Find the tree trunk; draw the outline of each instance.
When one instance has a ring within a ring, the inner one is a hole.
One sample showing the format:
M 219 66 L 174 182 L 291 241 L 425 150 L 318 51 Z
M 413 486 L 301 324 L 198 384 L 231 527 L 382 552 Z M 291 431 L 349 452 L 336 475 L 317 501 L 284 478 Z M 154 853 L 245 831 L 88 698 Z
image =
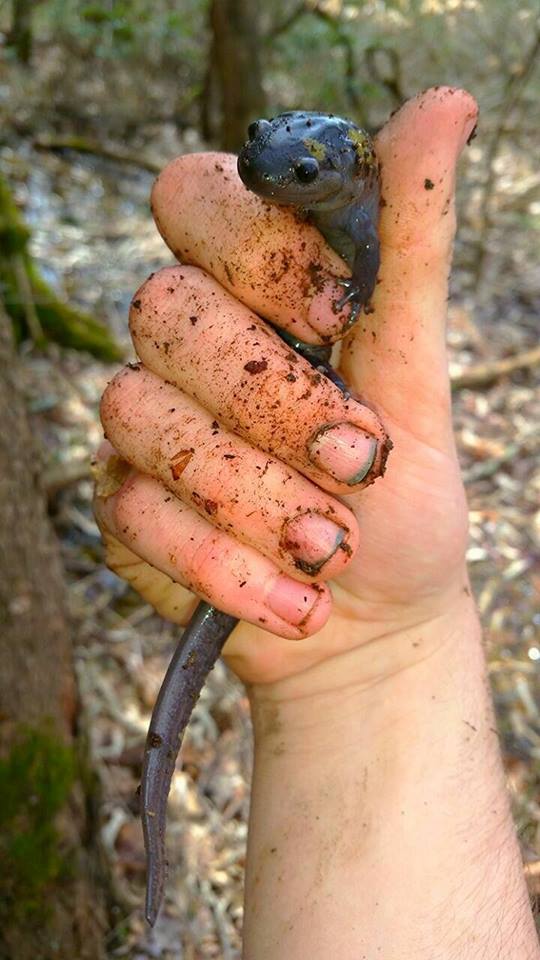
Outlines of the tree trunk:
M 266 100 L 262 84 L 261 45 L 259 18 L 260 4 L 255 0 L 211 0 L 210 21 L 212 36 L 209 71 L 215 70 L 217 83 L 207 83 L 208 89 L 217 88 L 221 103 L 221 147 L 226 150 L 236 152 L 245 140 L 247 127 L 250 122 L 265 114 Z
M 64 604 L 63 578 L 57 545 L 48 521 L 39 482 L 39 466 L 20 388 L 11 324 L 0 301 L 0 559 L 0 636 L 2 669 L 0 673 L 0 925 L 0 959 L 9 960 L 101 960 L 104 925 L 103 901 L 95 877 L 95 859 L 85 844 L 89 831 L 87 786 L 88 778 L 74 735 L 77 707 L 69 631 Z
M 32 11 L 35 5 L 34 0 L 13 0 L 13 5 L 12 24 L 7 39 L 7 44 L 14 49 L 17 59 L 21 64 L 28 65 L 31 59 L 32 47 L 32 30 L 31 25 Z

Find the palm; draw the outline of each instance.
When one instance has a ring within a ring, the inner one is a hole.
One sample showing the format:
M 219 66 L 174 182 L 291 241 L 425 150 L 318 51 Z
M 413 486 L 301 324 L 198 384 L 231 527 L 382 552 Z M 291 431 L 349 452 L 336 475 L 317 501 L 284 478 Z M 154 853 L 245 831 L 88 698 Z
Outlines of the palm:
M 444 590 L 449 572 L 461 566 L 466 525 L 466 513 L 461 482 L 455 458 L 451 452 L 440 452 L 415 439 L 413 435 L 395 426 L 388 427 L 395 443 L 384 480 L 356 497 L 357 503 L 350 504 L 357 514 L 361 533 L 361 549 L 338 583 L 363 602 L 368 604 L 384 602 L 407 605 L 421 602 Z M 406 458 L 401 452 L 402 448 L 407 451 Z
M 334 598 L 333 612 L 326 626 L 315 636 L 293 645 L 242 622 L 225 650 L 231 657 L 231 664 L 245 681 L 265 682 L 294 674 L 330 657 L 350 650 L 400 627 L 413 625 L 437 615 L 449 591 L 458 584 L 464 586 L 463 560 L 467 529 L 467 514 L 463 488 L 454 451 L 437 449 L 418 439 L 403 425 L 390 420 L 381 408 L 380 413 L 394 443 L 385 476 L 365 491 L 346 499 L 358 518 L 360 533 L 360 548 L 344 574 L 331 585 Z

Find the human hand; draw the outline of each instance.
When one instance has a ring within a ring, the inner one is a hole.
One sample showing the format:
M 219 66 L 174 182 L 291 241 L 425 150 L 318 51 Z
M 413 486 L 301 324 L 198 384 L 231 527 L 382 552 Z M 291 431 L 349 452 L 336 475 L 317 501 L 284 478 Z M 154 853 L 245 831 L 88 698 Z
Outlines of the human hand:
M 132 336 L 146 369 L 123 371 L 107 389 L 101 410 L 106 433 L 119 454 L 137 468 L 112 496 L 96 498 L 96 512 L 107 542 L 108 562 L 166 616 L 183 624 L 195 605 L 185 583 L 226 611 L 264 624 L 281 637 L 243 621 L 224 648 L 230 663 L 245 681 L 264 683 L 291 678 L 287 690 L 298 693 L 313 684 L 339 684 L 353 669 L 367 677 L 408 664 L 426 653 L 404 639 L 420 624 L 455 615 L 465 597 L 466 508 L 453 439 L 444 332 L 448 273 L 454 229 L 453 198 L 456 160 L 476 121 L 475 101 L 463 91 L 436 88 L 410 101 L 385 125 L 376 142 L 383 168 L 382 265 L 371 314 L 362 317 L 344 342 L 340 369 L 349 384 L 378 414 L 354 401 L 345 402 L 329 384 L 288 378 L 293 368 L 283 345 L 254 321 L 246 306 L 307 340 L 336 339 L 347 316 L 337 318 L 331 308 L 340 291 L 330 278 L 343 276 L 343 265 L 311 226 L 245 192 L 236 175 L 234 158 L 212 154 L 181 157 L 168 166 L 156 183 L 152 201 L 157 224 L 171 248 L 195 267 L 169 267 L 148 280 L 135 296 L 131 313 Z M 341 420 L 361 426 L 354 449 L 330 448 L 326 468 L 320 451 L 307 455 L 307 444 L 316 429 Z M 296 565 L 300 555 L 314 567 L 336 546 L 335 530 L 322 520 L 332 517 L 343 532 L 345 546 L 323 563 L 317 578 L 332 578 L 333 606 L 327 587 L 302 586 L 300 599 L 284 592 L 315 579 Z M 283 538 L 285 520 L 315 510 L 313 531 L 301 533 L 296 519 Z M 395 443 L 384 479 L 368 485 L 381 469 L 385 454 L 385 429 Z M 343 481 L 365 470 L 366 477 L 352 487 Z M 214 426 L 215 418 L 245 440 Z

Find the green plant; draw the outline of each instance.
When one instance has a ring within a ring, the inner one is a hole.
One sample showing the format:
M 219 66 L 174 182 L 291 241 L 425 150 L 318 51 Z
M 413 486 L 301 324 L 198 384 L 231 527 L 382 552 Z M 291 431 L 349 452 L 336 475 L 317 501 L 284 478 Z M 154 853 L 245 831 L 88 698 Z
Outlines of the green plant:
M 52 727 L 44 730 L 24 728 L 19 731 L 8 756 L 0 761 L 0 863 L 0 919 L 8 914 L 24 920 L 37 920 L 47 913 L 46 894 L 48 884 L 59 877 L 67 868 L 65 855 L 60 846 L 55 819 L 67 802 L 75 775 L 74 751 L 62 741 Z

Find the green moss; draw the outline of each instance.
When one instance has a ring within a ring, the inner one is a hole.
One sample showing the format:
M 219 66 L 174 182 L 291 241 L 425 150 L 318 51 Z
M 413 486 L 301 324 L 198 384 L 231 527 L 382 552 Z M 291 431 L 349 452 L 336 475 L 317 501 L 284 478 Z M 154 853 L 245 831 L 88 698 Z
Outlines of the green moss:
M 75 776 L 75 763 L 73 751 L 55 733 L 52 728 L 38 729 L 24 728 L 19 732 L 8 756 L 0 761 L 0 844 L 0 920 L 8 916 L 13 920 L 37 920 L 47 914 L 47 887 L 65 872 L 67 867 L 55 821 L 56 816 L 64 807 L 68 799 Z
M 88 351 L 99 358 L 112 361 L 122 360 L 122 353 L 105 326 L 84 312 L 73 308 L 59 300 L 40 274 L 28 253 L 29 232 L 22 220 L 7 184 L 0 175 L 0 293 L 7 312 L 12 319 L 17 340 L 32 337 L 33 331 L 28 329 L 26 295 L 30 298 L 45 341 L 51 340 L 70 348 Z M 20 271 L 26 278 L 26 292 L 21 290 Z

